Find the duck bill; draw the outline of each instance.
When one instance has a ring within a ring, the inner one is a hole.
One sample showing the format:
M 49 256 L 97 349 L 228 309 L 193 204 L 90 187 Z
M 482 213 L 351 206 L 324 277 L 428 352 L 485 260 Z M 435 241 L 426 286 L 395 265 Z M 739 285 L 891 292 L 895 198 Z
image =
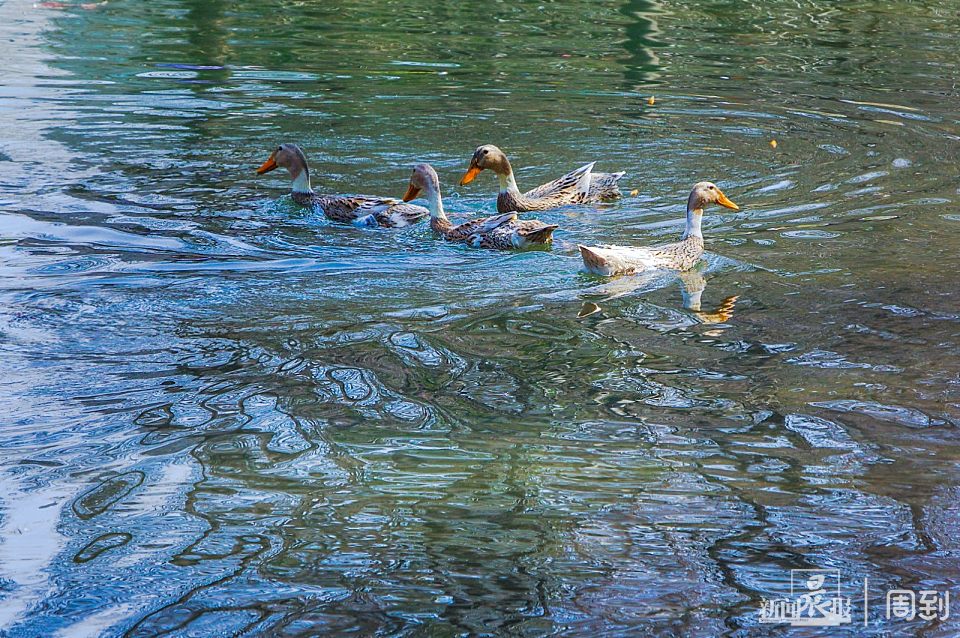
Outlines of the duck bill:
M 256 170 L 257 174 L 264 174 L 273 170 L 277 168 L 278 166 L 275 159 L 275 152 Z
M 481 171 L 482 169 L 475 165 L 471 165 L 466 173 L 464 174 L 459 183 L 462 186 L 467 184 L 473 181 Z
M 720 205 L 725 207 L 736 211 L 740 210 L 738 205 L 737 205 L 728 198 L 721 192 L 719 192 L 717 202 Z
M 421 189 L 415 186 L 411 183 L 409 184 L 405 193 L 402 199 L 404 202 L 408 202 L 418 197 L 421 191 Z

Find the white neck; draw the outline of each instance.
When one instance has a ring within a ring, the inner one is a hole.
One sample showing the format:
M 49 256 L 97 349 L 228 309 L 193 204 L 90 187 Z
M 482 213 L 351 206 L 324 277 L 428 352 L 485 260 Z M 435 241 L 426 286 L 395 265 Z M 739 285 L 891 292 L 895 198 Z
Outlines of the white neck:
M 505 175 L 499 174 L 498 175 L 500 186 L 500 193 L 511 192 L 518 195 L 519 191 L 512 171 Z
M 703 214 L 703 209 L 688 209 L 686 215 L 686 225 L 684 233 L 681 239 L 686 239 L 690 237 L 698 237 L 702 239 L 701 223 Z
M 308 170 L 302 170 L 294 177 L 292 185 L 292 191 L 298 193 L 312 193 L 312 189 Z
M 425 196 L 428 202 L 428 208 L 432 218 L 447 220 L 443 206 L 441 193 L 439 188 L 429 187 L 425 189 Z

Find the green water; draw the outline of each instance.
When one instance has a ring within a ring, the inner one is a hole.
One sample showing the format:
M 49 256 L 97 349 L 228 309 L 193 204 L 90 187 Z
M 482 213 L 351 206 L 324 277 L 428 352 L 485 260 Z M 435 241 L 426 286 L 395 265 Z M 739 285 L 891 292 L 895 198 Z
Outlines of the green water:
M 81 3 L 0 2 L 0 627 L 0 636 L 580 636 L 957 635 L 957 624 L 884 618 L 884 592 L 896 588 L 959 591 L 960 313 L 957 301 L 960 217 L 957 8 L 945 2 L 682 1 L 426 2 L 419 0 L 249 3 L 217 0 Z M 281 171 L 258 177 L 253 171 L 280 141 L 298 142 L 310 157 L 316 189 L 400 197 L 415 162 L 431 162 L 440 174 L 449 213 L 495 212 L 496 179 L 486 172 L 466 188 L 456 184 L 477 144 L 496 143 L 510 156 L 523 189 L 593 160 L 602 171 L 626 170 L 623 201 L 600 207 L 570 207 L 535 215 L 559 226 L 552 251 L 494 253 L 441 242 L 423 225 L 394 232 L 337 225 L 293 205 Z M 698 272 L 604 280 L 581 274 L 576 243 L 653 244 L 679 236 L 688 189 L 698 180 L 714 180 L 742 210 L 706 213 L 707 254 Z M 789 595 L 791 569 L 838 569 L 853 601 L 853 624 L 819 631 L 758 624 L 760 600 Z M 863 624 L 862 579 L 870 580 L 868 624 Z

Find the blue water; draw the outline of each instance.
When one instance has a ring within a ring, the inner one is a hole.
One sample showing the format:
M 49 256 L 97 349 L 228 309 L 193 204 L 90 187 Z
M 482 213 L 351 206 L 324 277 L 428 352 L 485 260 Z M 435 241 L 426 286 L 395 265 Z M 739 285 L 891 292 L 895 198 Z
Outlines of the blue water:
M 653 2 L 429 3 L 416 0 L 329 3 L 180 0 L 41 3 L 6 0 L 0 5 L 0 488 L 0 636 L 579 636 L 956 635 L 956 624 L 884 618 L 886 589 L 959 590 L 957 425 L 960 421 L 957 168 L 957 12 L 939 2 Z M 281 140 L 305 149 L 317 190 L 401 196 L 414 162 L 431 162 L 440 174 L 448 211 L 462 217 L 495 210 L 496 180 L 487 172 L 465 188 L 456 184 L 477 144 L 496 143 L 510 155 L 521 187 L 531 187 L 594 159 L 600 171 L 626 170 L 624 199 L 611 205 L 561 208 L 536 217 L 560 225 L 552 251 L 493 253 L 438 241 L 424 225 L 392 232 L 338 225 L 295 206 L 281 170 L 259 178 L 253 171 Z M 715 180 L 742 210 L 707 212 L 707 254 L 696 272 L 603 280 L 582 274 L 576 243 L 653 244 L 678 237 L 689 187 L 701 179 Z M 854 623 L 828 632 L 759 625 L 760 600 L 789 595 L 790 569 L 837 569 L 853 601 Z M 862 579 L 869 578 L 871 606 L 866 628 L 862 616 Z

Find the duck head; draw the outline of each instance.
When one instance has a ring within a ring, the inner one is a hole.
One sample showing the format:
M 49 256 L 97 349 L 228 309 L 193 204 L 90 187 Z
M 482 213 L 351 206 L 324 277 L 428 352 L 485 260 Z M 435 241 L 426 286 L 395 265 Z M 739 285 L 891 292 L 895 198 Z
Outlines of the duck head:
M 439 178 L 434 168 L 430 165 L 425 163 L 415 165 L 407 189 L 402 199 L 405 203 L 414 199 L 424 192 L 427 198 L 430 199 L 439 194 Z
M 507 175 L 511 173 L 512 169 L 508 160 L 504 153 L 496 146 L 487 144 L 478 147 L 475 151 L 471 159 L 468 169 L 459 182 L 461 186 L 472 182 L 480 172 L 485 169 L 493 170 L 497 175 Z
M 707 206 L 711 204 L 718 204 L 724 207 L 734 210 L 739 210 L 739 206 L 726 197 L 724 193 L 713 183 L 704 181 L 696 184 L 690 194 L 687 206 L 687 211 L 701 211 Z
M 701 225 L 704 208 L 711 204 L 717 204 L 733 210 L 739 210 L 738 206 L 726 197 L 724 193 L 714 184 L 710 182 L 700 182 L 695 185 L 688 198 L 686 217 L 686 224 L 683 239 L 694 237 L 702 239 L 702 232 Z
M 407 203 L 422 194 L 427 200 L 431 218 L 446 219 L 440 191 L 439 178 L 434 168 L 430 164 L 423 163 L 415 165 L 406 191 L 402 199 Z
M 291 143 L 284 143 L 277 147 L 263 164 L 256 170 L 257 174 L 264 174 L 274 170 L 279 167 L 286 168 L 294 183 L 293 191 L 306 192 L 311 192 L 309 173 L 309 169 L 306 157 L 300 147 Z

